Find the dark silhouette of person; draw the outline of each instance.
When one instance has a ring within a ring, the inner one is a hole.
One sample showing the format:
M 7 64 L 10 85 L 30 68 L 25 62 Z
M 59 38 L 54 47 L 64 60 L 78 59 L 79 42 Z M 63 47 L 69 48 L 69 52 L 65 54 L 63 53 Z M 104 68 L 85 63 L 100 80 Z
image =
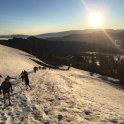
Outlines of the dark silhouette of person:
M 0 87 L 0 92 L 1 94 L 1 90 L 2 90 L 4 102 L 4 106 L 6 103 L 6 95 L 8 97 L 9 101 L 9 105 L 11 105 L 11 101 L 10 103 L 11 100 L 10 95 L 10 91 L 12 93 L 13 92 L 12 85 L 10 81 L 10 79 L 15 79 L 17 78 L 13 78 L 9 76 L 8 75 L 2 83 Z
M 41 66 L 39 66 L 39 70 L 41 70 Z
M 46 70 L 46 67 L 44 66 L 43 65 L 42 70 Z
M 33 69 L 35 73 L 38 71 L 38 67 L 34 67 Z
M 20 76 L 22 80 L 23 83 L 24 79 L 24 71 L 22 71 L 20 75 Z
M 29 86 L 31 91 L 31 89 L 32 89 L 29 83 L 29 81 L 28 72 L 24 70 L 23 75 L 24 73 L 24 79 L 26 87 L 26 89 L 27 91 Z

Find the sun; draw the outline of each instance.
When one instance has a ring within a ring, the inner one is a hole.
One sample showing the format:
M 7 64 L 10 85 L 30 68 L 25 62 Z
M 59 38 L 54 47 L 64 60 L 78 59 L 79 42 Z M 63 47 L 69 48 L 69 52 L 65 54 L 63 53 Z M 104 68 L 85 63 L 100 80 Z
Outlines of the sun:
M 92 12 L 90 15 L 89 22 L 90 20 L 90 23 L 93 28 L 102 28 L 103 22 L 103 17 L 101 13 L 99 12 Z

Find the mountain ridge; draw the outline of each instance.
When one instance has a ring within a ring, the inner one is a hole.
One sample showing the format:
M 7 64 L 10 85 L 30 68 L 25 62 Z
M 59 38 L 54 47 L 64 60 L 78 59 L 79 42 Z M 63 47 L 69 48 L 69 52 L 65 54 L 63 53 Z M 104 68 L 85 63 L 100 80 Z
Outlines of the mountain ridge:
M 0 38 L 11 38 L 15 37 L 20 38 L 26 38 L 30 36 L 34 36 L 38 38 L 44 38 L 42 39 L 57 37 L 62 37 L 72 34 L 82 34 L 94 32 L 95 31 L 100 29 L 85 29 L 83 30 L 72 30 L 66 31 L 56 32 L 46 33 L 34 35 L 27 35 L 19 34 L 5 35 L 0 35 Z M 124 31 L 122 28 L 122 30 L 120 29 L 116 30 L 112 29 L 105 29 L 105 31 L 109 32 L 113 32 L 117 33 L 123 31 Z

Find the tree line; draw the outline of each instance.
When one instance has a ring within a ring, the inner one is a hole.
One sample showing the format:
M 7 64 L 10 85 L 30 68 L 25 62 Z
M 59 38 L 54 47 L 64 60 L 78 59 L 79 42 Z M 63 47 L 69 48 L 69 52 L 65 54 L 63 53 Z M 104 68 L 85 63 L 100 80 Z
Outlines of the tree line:
M 97 73 L 103 75 L 111 77 L 118 79 L 119 79 L 120 83 L 124 85 L 124 57 L 110 54 L 93 53 L 83 53 L 82 55 L 78 55 L 74 56 L 74 58 L 72 60 L 72 64 L 76 67 L 83 69 L 87 71 L 89 71 L 93 73 Z
M 96 73 L 106 76 L 114 78 L 119 79 L 119 82 L 124 85 L 124 57 L 116 55 L 108 54 L 96 53 L 90 52 L 87 52 L 79 54 L 76 55 L 63 57 L 52 55 L 48 57 L 46 57 L 46 61 L 49 62 L 51 62 L 51 59 L 53 63 L 54 61 L 59 64 L 58 65 L 62 66 L 63 65 L 67 65 L 72 64 L 73 67 L 88 71 L 92 73 Z M 45 62 L 45 59 L 44 60 Z

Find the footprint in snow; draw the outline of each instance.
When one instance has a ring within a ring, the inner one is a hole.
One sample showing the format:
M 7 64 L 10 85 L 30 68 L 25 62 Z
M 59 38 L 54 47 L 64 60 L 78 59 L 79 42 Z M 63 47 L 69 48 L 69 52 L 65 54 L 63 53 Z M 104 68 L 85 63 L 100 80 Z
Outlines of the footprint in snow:
M 91 112 L 89 110 L 85 110 L 84 113 L 86 115 L 91 115 Z
M 84 117 L 85 119 L 90 121 L 91 119 L 92 121 L 92 114 L 91 116 L 92 113 L 88 110 L 84 110 Z
M 49 110 L 46 108 L 44 108 L 44 112 L 47 116 L 48 115 L 50 110 Z
M 57 117 L 58 121 L 60 121 L 64 118 L 63 117 L 62 115 L 58 115 Z
M 7 118 L 4 114 L 1 119 L 1 120 L 5 122 L 7 119 Z
M 50 122 L 49 121 L 45 121 L 44 124 L 50 124 Z
M 40 111 L 38 110 L 37 109 L 34 105 L 32 108 L 33 109 L 32 114 L 33 115 L 35 120 L 40 121 L 42 121 L 42 116 L 40 115 Z
M 118 124 L 118 119 L 112 118 L 114 119 L 108 120 L 114 124 Z

